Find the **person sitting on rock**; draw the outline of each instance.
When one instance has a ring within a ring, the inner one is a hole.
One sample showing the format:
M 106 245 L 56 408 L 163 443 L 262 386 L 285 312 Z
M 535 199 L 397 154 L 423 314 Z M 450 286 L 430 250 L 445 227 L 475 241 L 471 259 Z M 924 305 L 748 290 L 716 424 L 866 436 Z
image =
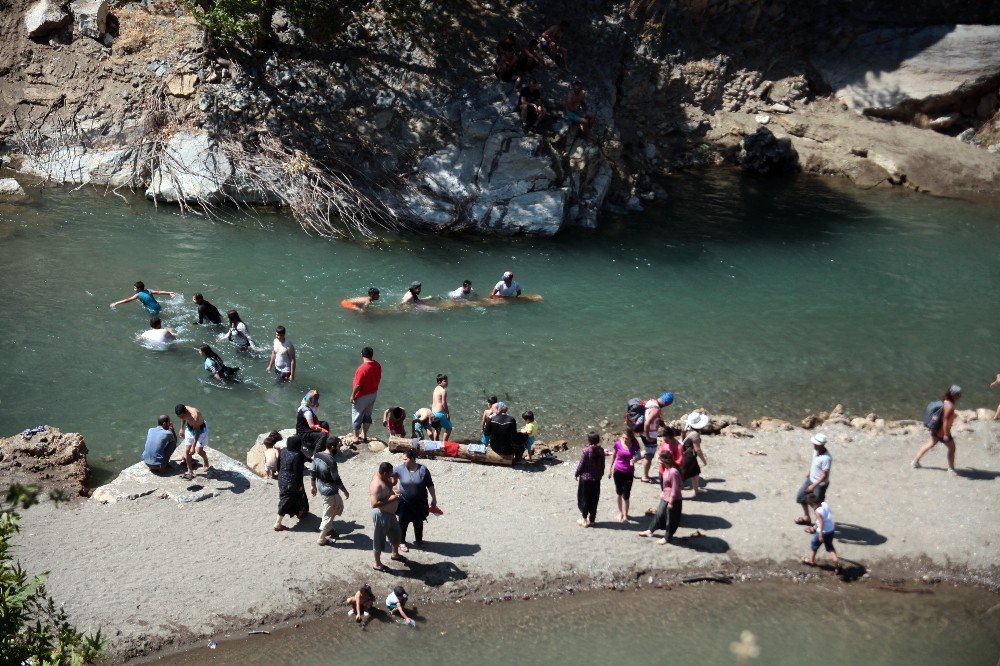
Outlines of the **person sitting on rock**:
M 535 78 L 530 78 L 527 84 L 521 86 L 519 100 L 520 117 L 522 125 L 526 127 L 531 120 L 530 128 L 538 129 L 539 124 L 546 115 L 546 111 L 541 100 L 541 91 Z
M 158 419 L 158 425 L 148 430 L 142 458 L 152 473 L 160 474 L 169 472 L 170 466 L 170 459 L 177 446 L 177 436 L 169 417 L 161 414 Z
M 518 55 L 516 70 L 518 77 L 514 83 L 519 88 L 523 77 L 527 75 L 531 75 L 537 68 L 546 66 L 543 57 L 538 51 L 539 41 L 536 39 L 531 39 Z
M 518 40 L 512 31 L 502 40 L 498 43 L 496 56 L 495 73 L 501 84 L 514 82 L 517 78 L 518 52 L 517 46 Z M 516 87 L 510 91 L 516 90 Z
M 162 322 L 159 316 L 155 316 L 150 319 L 150 328 L 140 334 L 136 339 L 140 342 L 160 347 L 165 346 L 177 338 L 176 332 L 172 329 L 162 327 Z
M 523 446 L 519 447 L 515 445 L 514 439 L 517 432 L 516 420 L 507 413 L 509 407 L 502 401 L 497 403 L 497 413 L 488 420 L 484 432 L 489 439 L 491 449 L 500 455 L 513 455 L 515 463 L 519 461 L 523 452 Z
M 574 81 L 565 101 L 565 105 L 566 117 L 569 122 L 579 124 L 580 131 L 585 137 L 589 135 L 589 131 L 593 123 L 593 116 L 590 112 L 582 82 L 578 80 Z
M 568 53 L 565 47 L 562 46 L 562 41 L 570 25 L 568 21 L 564 20 L 558 24 L 551 26 L 542 33 L 540 40 L 540 44 L 542 51 L 548 55 L 556 65 L 559 65 L 558 57 L 562 57 L 562 66 L 568 70 Z

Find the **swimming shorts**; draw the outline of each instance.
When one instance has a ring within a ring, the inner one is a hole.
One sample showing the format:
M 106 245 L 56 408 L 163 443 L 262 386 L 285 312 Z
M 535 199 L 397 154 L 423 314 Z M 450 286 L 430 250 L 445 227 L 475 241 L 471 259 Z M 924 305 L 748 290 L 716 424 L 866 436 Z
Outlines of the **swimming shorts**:
M 184 443 L 186 447 L 196 446 L 203 449 L 207 443 L 207 422 L 202 424 L 202 425 L 197 434 L 192 430 L 189 426 L 185 425 L 184 432 Z
M 433 415 L 439 418 L 441 429 L 448 431 L 452 430 L 453 426 L 447 413 L 443 412 L 433 412 Z

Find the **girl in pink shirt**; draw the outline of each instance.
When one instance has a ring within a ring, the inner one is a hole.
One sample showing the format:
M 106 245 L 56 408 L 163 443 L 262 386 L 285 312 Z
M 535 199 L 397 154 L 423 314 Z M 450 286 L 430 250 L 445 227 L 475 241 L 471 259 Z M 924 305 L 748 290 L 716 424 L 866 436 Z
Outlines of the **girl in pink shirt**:
M 647 530 L 639 533 L 640 537 L 651 537 L 657 529 L 665 529 L 665 537 L 659 540 L 660 545 L 670 543 L 679 525 L 682 513 L 682 495 L 683 481 L 677 465 L 669 451 L 660 451 L 659 458 L 661 473 L 661 499 L 657 510 L 651 521 Z
M 618 517 L 620 522 L 627 523 L 628 517 L 630 494 L 634 479 L 634 464 L 641 454 L 641 448 L 634 432 L 626 428 L 625 433 L 621 439 L 615 441 L 612 456 L 611 469 L 608 473 L 608 479 L 613 477 L 617 495 Z
M 658 435 L 660 444 L 658 450 L 658 454 L 668 451 L 678 469 L 682 464 L 683 458 L 683 445 L 677 438 L 677 432 L 674 428 L 665 425 L 660 428 Z M 662 478 L 664 471 L 664 467 L 662 463 L 659 466 L 659 472 Z

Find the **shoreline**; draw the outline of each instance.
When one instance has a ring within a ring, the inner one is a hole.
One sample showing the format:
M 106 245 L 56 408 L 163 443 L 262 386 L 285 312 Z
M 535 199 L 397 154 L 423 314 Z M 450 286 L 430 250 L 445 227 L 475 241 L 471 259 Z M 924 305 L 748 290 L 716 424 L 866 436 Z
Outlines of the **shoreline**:
M 808 549 L 808 538 L 792 520 L 801 512 L 793 498 L 809 463 L 811 432 L 794 426 L 791 430 L 753 430 L 753 439 L 725 435 L 705 437 L 704 499 L 685 501 L 680 538 L 700 529 L 706 536 L 663 547 L 633 535 L 645 526 L 644 509 L 656 507 L 656 486 L 634 483 L 630 524 L 614 523 L 614 484 L 603 483 L 597 528 L 583 529 L 575 524 L 574 452 L 532 469 L 489 467 L 453 461 L 421 460 L 432 470 L 445 516 L 426 525 L 428 551 L 411 551 L 407 567 L 393 563 L 393 575 L 371 572 L 370 510 L 365 508 L 367 482 L 378 462 L 399 456 L 363 451 L 339 465 L 352 494 L 336 527 L 344 535 L 333 548 L 315 546 L 316 518 L 303 529 L 274 534 L 270 529 L 277 498 L 273 481 L 183 505 L 151 496 L 104 506 L 92 500 L 58 508 L 48 503 L 26 510 L 15 554 L 31 572 L 53 571 L 46 586 L 82 628 L 102 626 L 109 640 L 107 661 L 118 662 L 185 648 L 212 637 L 322 618 L 362 581 L 369 581 L 377 593 L 403 582 L 417 605 L 453 602 L 494 603 L 506 596 L 550 596 L 591 589 L 663 584 L 698 573 L 726 572 L 737 581 L 832 576 L 796 563 Z M 926 436 L 920 425 L 893 430 L 855 429 L 842 423 L 823 425 L 835 460 L 829 499 L 839 529 L 838 552 L 874 579 L 890 582 L 929 579 L 998 589 L 1000 526 L 988 516 L 1000 469 L 1000 423 L 989 421 L 957 422 L 958 466 L 966 476 L 956 478 L 934 468 L 943 466 L 943 450 L 930 453 L 924 470 L 911 470 L 908 463 Z

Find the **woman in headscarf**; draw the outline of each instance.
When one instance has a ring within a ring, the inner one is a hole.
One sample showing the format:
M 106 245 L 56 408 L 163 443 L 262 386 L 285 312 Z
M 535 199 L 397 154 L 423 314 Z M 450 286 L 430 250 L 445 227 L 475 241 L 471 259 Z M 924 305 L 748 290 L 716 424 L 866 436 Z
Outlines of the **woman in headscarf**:
M 307 458 L 311 459 L 315 450 L 325 450 L 324 444 L 330 429 L 329 422 L 320 420 L 318 413 L 320 393 L 316 390 L 310 390 L 305 395 L 300 403 L 296 415 L 296 434 L 301 438 L 303 452 Z
M 298 435 L 292 435 L 286 441 L 286 447 L 280 451 L 278 479 L 279 499 L 277 519 L 274 528 L 275 532 L 289 529 L 282 522 L 284 516 L 295 516 L 300 519 L 308 513 L 308 500 L 305 490 L 303 480 L 306 459 L 302 451 L 302 438 Z

